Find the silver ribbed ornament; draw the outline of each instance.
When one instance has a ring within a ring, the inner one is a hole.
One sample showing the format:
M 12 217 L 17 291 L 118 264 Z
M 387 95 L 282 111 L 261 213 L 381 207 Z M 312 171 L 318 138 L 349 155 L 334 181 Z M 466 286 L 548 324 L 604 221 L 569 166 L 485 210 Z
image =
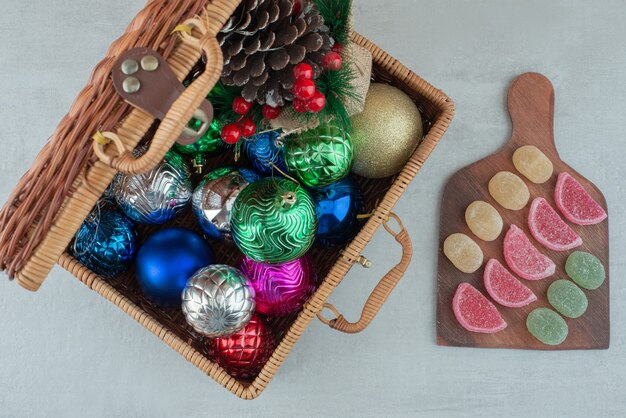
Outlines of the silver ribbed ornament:
M 170 151 L 165 156 L 164 161 L 148 172 L 133 176 L 121 175 L 116 179 L 114 191 L 116 201 L 124 213 L 130 218 L 139 223 L 156 225 L 165 223 L 173 218 L 190 202 L 192 195 L 192 185 L 190 180 L 191 172 L 189 167 L 182 157 L 177 153 Z
M 250 321 L 255 309 L 254 290 L 250 285 L 248 280 L 241 271 L 228 265 L 215 264 L 198 270 L 189 280 L 182 294 L 182 310 L 188 323 L 196 331 L 210 338 L 226 337 L 240 330 Z
M 239 194 L 249 183 L 239 172 L 234 172 L 215 178 L 207 177 L 197 186 L 193 194 L 192 201 L 192 207 L 201 228 L 210 238 L 232 242 L 231 226 L 231 220 L 232 208 L 236 199 Z

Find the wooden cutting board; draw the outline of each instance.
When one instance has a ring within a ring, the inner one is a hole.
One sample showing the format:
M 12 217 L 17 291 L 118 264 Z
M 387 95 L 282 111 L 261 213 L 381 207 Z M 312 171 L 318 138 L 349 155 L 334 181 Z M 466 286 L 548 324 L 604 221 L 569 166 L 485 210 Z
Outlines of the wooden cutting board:
M 445 187 L 441 208 L 438 273 L 437 340 L 438 345 L 452 346 L 556 350 L 571 349 L 606 349 L 609 345 L 610 328 L 609 323 L 609 276 L 608 219 L 596 225 L 580 226 L 568 223 L 583 239 L 583 245 L 575 249 L 592 253 L 603 262 L 608 277 L 600 288 L 592 291 L 584 290 L 589 302 L 587 312 L 578 319 L 565 318 L 569 328 L 569 336 L 560 346 L 549 346 L 543 344 L 530 335 L 525 325 L 528 314 L 537 307 L 550 307 L 546 294 L 548 286 L 555 280 L 567 277 L 564 270 L 566 260 L 571 251 L 559 252 L 548 250 L 533 239 L 528 229 L 527 220 L 530 204 L 535 197 L 543 197 L 555 208 L 553 194 L 558 174 L 565 171 L 578 180 L 597 202 L 607 211 L 606 200 L 598 188 L 560 159 L 554 140 L 553 127 L 554 105 L 554 90 L 549 80 L 541 74 L 527 73 L 515 79 L 509 90 L 508 106 L 513 126 L 511 138 L 498 152 L 464 168 L 454 174 Z M 537 295 L 538 300 L 524 308 L 507 308 L 494 303 L 508 324 L 507 328 L 494 334 L 482 334 L 470 332 L 461 327 L 454 315 L 452 308 L 452 299 L 457 286 L 467 281 L 489 298 L 483 283 L 484 265 L 489 258 L 495 258 L 506 266 L 503 254 L 503 242 L 505 233 L 513 223 L 523 229 L 536 247 L 555 262 L 557 266 L 555 275 L 539 281 L 521 281 Z M 488 193 L 488 183 L 492 176 L 502 170 L 511 171 L 524 180 L 532 195 L 525 208 L 518 211 L 505 210 Z M 473 274 L 466 274 L 456 269 L 443 253 L 443 241 L 451 234 L 456 232 L 463 233 L 471 237 L 481 248 L 484 254 L 483 266 Z M 504 221 L 503 231 L 495 241 L 485 242 L 474 236 L 466 224 L 464 215 L 466 207 L 475 200 L 484 200 L 497 209 Z M 531 182 L 516 170 L 512 161 L 512 155 L 517 148 L 524 145 L 536 145 L 554 164 L 554 174 L 546 183 L 538 185 Z M 573 138 L 565 143 L 570 144 L 585 142 L 592 145 L 589 152 L 593 152 L 593 138 Z

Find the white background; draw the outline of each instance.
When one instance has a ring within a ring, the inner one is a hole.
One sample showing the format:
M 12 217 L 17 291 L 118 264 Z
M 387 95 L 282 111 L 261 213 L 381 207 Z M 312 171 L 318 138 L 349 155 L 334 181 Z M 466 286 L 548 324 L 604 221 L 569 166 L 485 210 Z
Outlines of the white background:
M 361 335 L 343 336 L 314 321 L 265 392 L 254 402 L 244 402 L 233 396 L 112 305 L 57 267 L 37 294 L 30 293 L 5 280 L 0 280 L 0 416 L 142 416 L 359 416 L 625 416 L 626 355 L 625 214 L 626 46 L 624 24 L 626 1 L 484 1 L 401 1 L 355 0 L 355 28 L 454 99 L 458 109 L 453 125 L 396 208 L 413 237 L 415 252 L 411 268 L 374 323 Z M 555 352 L 442 348 L 435 345 L 435 290 L 439 203 L 443 184 L 454 171 L 498 149 L 509 136 L 510 126 L 505 106 L 506 88 L 515 76 L 529 70 L 542 72 L 552 80 L 556 91 L 556 139 L 562 158 L 599 186 L 608 200 L 610 215 L 612 333 L 609 351 Z M 0 200 L 4 201 L 80 90 L 92 68 L 142 5 L 143 0 L 0 0 Z M 392 240 L 380 231 L 365 253 L 376 264 L 368 271 L 356 266 L 330 299 L 350 318 L 355 318 L 374 283 L 400 256 Z

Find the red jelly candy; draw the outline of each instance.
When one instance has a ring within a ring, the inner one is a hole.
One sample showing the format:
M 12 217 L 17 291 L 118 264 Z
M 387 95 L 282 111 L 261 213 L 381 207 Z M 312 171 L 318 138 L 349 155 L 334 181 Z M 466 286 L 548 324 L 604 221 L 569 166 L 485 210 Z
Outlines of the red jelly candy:
M 461 326 L 470 331 L 481 333 L 494 333 L 502 330 L 506 328 L 507 324 L 503 319 L 497 309 L 486 297 L 470 284 L 466 283 L 461 283 L 458 287 L 454 296 L 452 304 L 454 313 Z
M 530 231 L 534 238 L 546 248 L 557 251 L 567 251 L 582 245 L 582 239 L 574 230 L 565 223 L 557 213 L 544 198 L 539 197 L 534 199 L 531 205 L 528 218 L 528 223 Z
M 504 239 L 504 257 L 510 269 L 515 273 L 521 277 L 528 280 L 539 280 L 550 276 L 554 274 L 556 268 L 555 264 L 551 259 L 539 252 L 520 228 L 512 224 Z
M 483 277 L 485 287 L 490 296 L 498 303 L 507 307 L 516 308 L 525 306 L 537 300 L 536 296 L 529 288 L 524 285 L 515 277 L 496 259 L 490 259 L 486 264 Z
M 556 205 L 566 219 L 575 224 L 582 225 L 592 225 L 600 222 L 607 218 L 607 214 L 603 208 L 593 199 L 580 183 L 567 173 L 564 172 L 559 174 L 555 190 L 554 198 Z

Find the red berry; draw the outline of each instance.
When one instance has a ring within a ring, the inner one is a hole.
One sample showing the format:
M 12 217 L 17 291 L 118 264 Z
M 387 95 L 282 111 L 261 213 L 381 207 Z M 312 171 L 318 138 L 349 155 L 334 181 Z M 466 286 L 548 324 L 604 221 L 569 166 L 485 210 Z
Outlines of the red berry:
M 322 66 L 328 70 L 335 71 L 340 69 L 342 65 L 342 59 L 340 54 L 336 52 L 330 52 L 326 54 L 322 60 Z
M 241 137 L 241 131 L 237 124 L 233 123 L 229 123 L 224 126 L 221 132 L 221 137 L 224 142 L 230 144 L 236 144 Z
M 293 100 L 293 107 L 296 112 L 300 113 L 304 113 L 308 111 L 307 101 L 305 101 L 297 98 Z
M 308 101 L 307 105 L 307 109 L 312 112 L 316 112 L 315 113 L 319 112 L 325 107 L 326 103 L 326 98 L 323 93 L 317 91 L 312 98 Z
M 294 95 L 299 99 L 304 100 L 309 100 L 315 94 L 316 90 L 316 86 L 313 80 L 309 79 L 299 79 L 294 82 L 293 91 Z
M 295 79 L 312 79 L 314 74 L 312 66 L 310 64 L 302 62 L 302 63 L 297 64 L 293 69 L 293 74 Z
M 267 104 L 266 104 L 262 107 L 262 111 L 264 118 L 270 120 L 275 119 L 280 115 L 281 111 L 281 107 L 273 107 Z
M 241 96 L 234 99 L 232 107 L 234 112 L 238 114 L 243 115 L 247 114 L 250 110 L 252 106 L 252 103 L 248 102 Z
M 249 118 L 245 118 L 240 122 L 239 123 L 239 128 L 241 132 L 241 136 L 245 137 L 246 138 L 251 136 L 255 134 L 257 127 L 253 120 Z
M 292 11 L 292 15 L 296 15 L 300 13 L 302 9 L 302 7 L 301 0 L 295 0 L 293 6 Z
M 335 42 L 335 43 L 331 49 L 331 51 L 341 54 L 343 52 L 344 46 L 338 42 Z

